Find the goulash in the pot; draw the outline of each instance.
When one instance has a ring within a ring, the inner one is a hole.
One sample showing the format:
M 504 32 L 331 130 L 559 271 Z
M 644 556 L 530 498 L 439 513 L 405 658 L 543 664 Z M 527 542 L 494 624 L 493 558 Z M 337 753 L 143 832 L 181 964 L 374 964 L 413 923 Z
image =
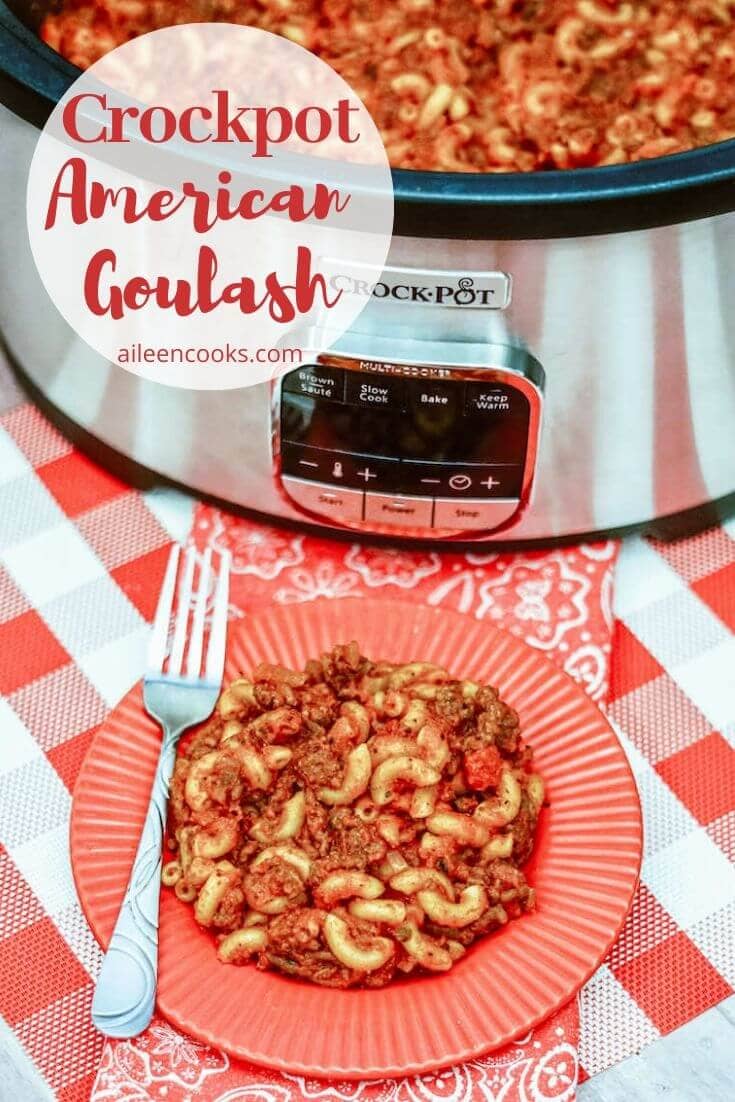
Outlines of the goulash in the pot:
M 653 0 L 361 0 L 64 0 L 59 10 L 47 16 L 40 31 L 47 44 L 84 69 L 109 50 L 142 33 L 176 23 L 220 21 L 252 25 L 283 35 L 321 56 L 355 88 L 380 127 L 391 163 L 398 167 L 446 171 L 505 172 L 615 164 L 679 152 L 735 136 L 735 3 L 731 0 Z

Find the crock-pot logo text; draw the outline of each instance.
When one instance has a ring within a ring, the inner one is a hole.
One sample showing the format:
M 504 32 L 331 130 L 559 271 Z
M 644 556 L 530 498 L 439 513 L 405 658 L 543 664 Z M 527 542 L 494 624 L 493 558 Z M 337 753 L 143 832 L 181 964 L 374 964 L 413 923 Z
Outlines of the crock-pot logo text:
M 453 271 L 430 271 L 389 266 L 376 275 L 358 271 L 360 265 L 353 265 L 355 272 L 333 274 L 330 280 L 330 288 L 354 296 L 388 301 L 392 303 L 456 308 L 505 309 L 510 302 L 511 280 L 507 273 L 499 271 L 460 274 Z
M 127 145 L 138 140 L 154 148 L 173 141 L 193 146 L 237 144 L 254 161 L 266 162 L 293 137 L 317 149 L 323 144 L 351 146 L 361 137 L 354 116 L 358 109 L 346 99 L 340 99 L 329 109 L 316 104 L 292 110 L 286 106 L 233 105 L 229 91 L 215 88 L 211 108 L 196 103 L 178 111 L 162 105 L 141 106 L 114 104 L 108 94 L 86 92 L 69 98 L 60 117 L 64 133 L 80 154 L 71 156 L 61 165 L 52 185 L 45 214 L 44 229 L 51 232 L 62 218 L 79 227 L 114 216 L 130 227 L 147 221 L 153 226 L 177 217 L 181 231 L 203 236 L 227 223 L 253 222 L 273 214 L 296 224 L 333 221 L 348 209 L 351 193 L 320 181 L 305 183 L 285 181 L 238 189 L 229 170 L 217 171 L 215 187 L 206 189 L 186 179 L 177 188 L 124 185 L 115 187 L 102 177 L 105 159 L 91 160 L 95 146 Z M 233 281 L 221 278 L 217 249 L 210 243 L 199 246 L 194 273 L 188 279 L 143 273 L 116 279 L 121 260 L 118 249 L 101 245 L 89 258 L 83 281 L 83 298 L 93 315 L 122 319 L 128 312 L 144 310 L 150 303 L 183 317 L 213 311 L 222 305 L 238 307 L 243 316 L 265 310 L 274 322 L 288 323 L 318 307 L 331 308 L 340 300 L 343 290 L 329 285 L 307 243 L 291 250 L 290 269 L 271 270 L 257 280 L 245 275 Z
M 355 294 L 378 299 L 390 299 L 394 301 L 434 305 L 448 305 L 461 307 L 480 306 L 489 307 L 497 304 L 497 290 L 493 287 L 476 286 L 472 277 L 463 277 L 457 280 L 455 284 L 434 284 L 394 283 L 385 281 L 371 282 L 340 275 L 331 277 L 330 284 L 333 289 L 339 292 L 346 291 Z

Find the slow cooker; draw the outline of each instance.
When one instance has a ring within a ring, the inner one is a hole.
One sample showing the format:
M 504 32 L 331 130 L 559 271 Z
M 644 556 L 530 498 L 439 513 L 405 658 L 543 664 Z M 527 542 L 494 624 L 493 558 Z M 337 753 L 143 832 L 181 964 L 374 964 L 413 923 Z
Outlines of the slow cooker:
M 600 168 L 488 175 L 395 171 L 396 229 L 386 270 L 354 276 L 368 303 L 355 326 L 329 354 L 291 371 L 278 382 L 235 392 L 186 391 L 152 384 L 104 361 L 72 332 L 49 301 L 33 264 L 24 223 L 25 182 L 39 127 L 78 71 L 38 40 L 35 31 L 49 5 L 43 0 L 0 1 L 0 250 L 0 326 L 15 361 L 46 401 L 92 437 L 142 467 L 218 499 L 287 521 L 411 540 L 513 542 L 548 541 L 632 528 L 663 531 L 672 518 L 712 518 L 730 511 L 735 500 L 735 141 L 649 161 Z

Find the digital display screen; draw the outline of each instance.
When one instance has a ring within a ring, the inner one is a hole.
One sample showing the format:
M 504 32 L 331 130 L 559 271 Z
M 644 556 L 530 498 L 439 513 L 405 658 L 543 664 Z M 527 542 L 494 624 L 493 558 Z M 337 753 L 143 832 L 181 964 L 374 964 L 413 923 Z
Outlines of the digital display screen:
M 282 382 L 281 431 L 283 470 L 299 477 L 324 479 L 327 456 L 340 463 L 341 477 L 350 478 L 351 465 L 337 453 L 384 460 L 380 467 L 381 485 L 395 492 L 430 493 L 438 481 L 428 476 L 469 464 L 498 468 L 495 483 L 497 496 L 513 496 L 520 493 L 528 440 L 530 409 L 528 399 L 518 388 L 491 380 L 484 382 L 438 379 L 417 379 L 313 365 L 290 373 Z M 312 449 L 324 452 L 325 456 L 311 455 Z

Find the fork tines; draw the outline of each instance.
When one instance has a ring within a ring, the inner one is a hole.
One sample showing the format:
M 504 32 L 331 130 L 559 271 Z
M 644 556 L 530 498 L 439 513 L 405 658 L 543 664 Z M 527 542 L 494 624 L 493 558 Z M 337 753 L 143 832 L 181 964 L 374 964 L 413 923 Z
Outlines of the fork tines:
M 146 678 L 167 679 L 192 682 L 221 683 L 224 664 L 228 606 L 230 557 L 228 552 L 219 553 L 217 568 L 213 563 L 212 549 L 208 547 L 200 558 L 194 546 L 184 550 L 177 544 L 172 544 L 149 643 Z M 209 619 L 209 638 L 203 672 L 202 660 L 207 619 Z M 207 611 L 213 579 L 214 589 L 209 618 Z M 173 635 L 169 647 L 173 611 Z

